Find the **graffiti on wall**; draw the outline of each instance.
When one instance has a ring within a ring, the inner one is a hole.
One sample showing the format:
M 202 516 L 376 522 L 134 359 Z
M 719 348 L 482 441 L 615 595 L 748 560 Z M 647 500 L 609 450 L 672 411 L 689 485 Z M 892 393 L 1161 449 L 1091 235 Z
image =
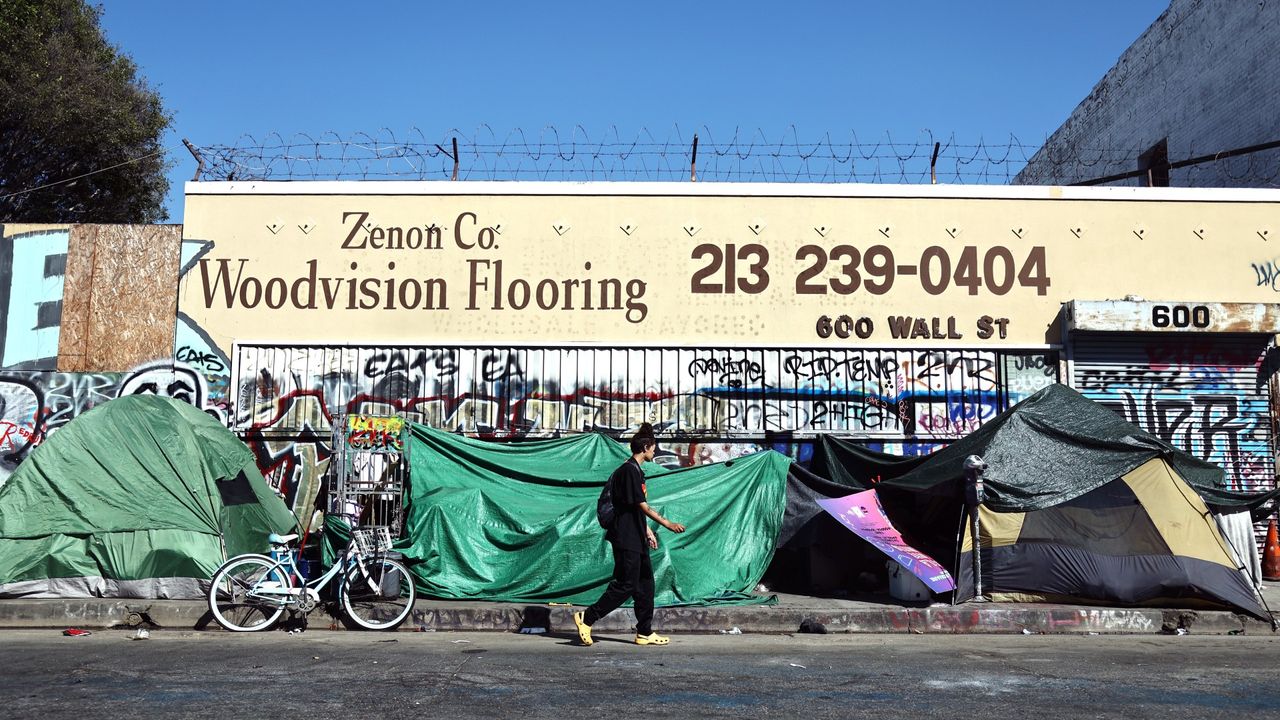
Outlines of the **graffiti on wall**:
M 0 485 L 5 481 L 34 448 L 77 416 L 111 399 L 134 394 L 156 394 L 172 397 L 204 410 L 225 423 L 225 415 L 220 407 L 210 402 L 208 390 L 201 374 L 190 366 L 164 361 L 145 364 L 127 373 L 73 373 L 8 371 L 0 373 Z
M 1200 341 L 1154 341 L 1144 345 L 1142 355 L 1129 361 L 1077 366 L 1076 387 L 1084 394 L 1113 410 L 1130 422 L 1172 444 L 1223 468 L 1232 489 L 1248 490 L 1274 487 L 1274 461 L 1268 449 L 1270 428 L 1269 400 L 1259 387 L 1255 372 L 1262 358 L 1262 348 L 1235 343 Z
M 365 452 L 390 454 L 404 452 L 406 423 L 399 416 L 379 417 L 364 415 L 347 415 L 348 420 L 345 439 L 346 445 L 349 449 Z
M 805 441 L 825 432 L 864 438 L 885 450 L 921 455 L 975 429 L 1011 403 L 1057 380 L 1056 353 L 1020 354 L 962 350 L 875 350 L 499 348 L 240 346 L 233 380 L 232 427 L 256 453 L 263 474 L 302 511 L 312 503 L 331 454 L 333 426 L 349 414 L 396 416 L 446 430 L 499 439 L 546 437 L 593 431 L 620 435 L 644 422 L 652 423 L 662 439 L 660 461 L 675 466 L 721 461 L 770 446 L 796 456 L 811 451 Z
M 1267 260 L 1260 263 L 1251 263 L 1250 266 L 1255 276 L 1255 285 L 1258 287 L 1266 287 L 1275 292 L 1280 292 L 1280 267 L 1275 260 Z
M 62 304 L 70 231 L 64 228 L 20 233 L 0 238 L 0 324 L 0 366 L 5 369 L 52 370 L 56 368 L 62 312 Z

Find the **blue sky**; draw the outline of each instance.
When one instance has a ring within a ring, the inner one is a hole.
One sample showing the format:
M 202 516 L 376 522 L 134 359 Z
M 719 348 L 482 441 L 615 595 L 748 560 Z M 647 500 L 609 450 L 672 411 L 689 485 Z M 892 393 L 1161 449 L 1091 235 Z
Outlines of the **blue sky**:
M 385 127 L 399 134 L 416 127 L 429 138 L 443 138 L 452 127 L 470 133 L 486 122 L 500 136 L 517 127 L 535 135 L 548 125 L 566 132 L 581 124 L 593 138 L 616 126 L 624 139 L 647 127 L 657 137 L 698 132 L 721 140 L 739 130 L 780 139 L 792 125 L 801 141 L 825 134 L 919 138 L 925 131 L 964 142 L 1007 141 L 1010 135 L 1035 145 L 1058 126 L 1132 41 L 1168 6 L 1168 0 L 1083 0 L 1061 4 L 1030 0 L 878 2 L 694 3 L 541 3 L 313 2 L 104 0 L 103 23 L 109 38 L 132 56 L 174 114 L 170 222 L 182 222 L 182 188 L 196 164 L 179 142 L 182 136 L 199 145 L 233 144 L 243 135 L 376 131 Z

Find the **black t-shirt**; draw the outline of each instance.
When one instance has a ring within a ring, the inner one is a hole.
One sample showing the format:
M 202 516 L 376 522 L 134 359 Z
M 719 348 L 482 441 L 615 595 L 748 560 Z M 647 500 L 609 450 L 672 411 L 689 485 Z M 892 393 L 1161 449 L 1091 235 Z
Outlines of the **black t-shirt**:
M 620 549 L 631 550 L 643 550 L 647 548 L 646 533 L 646 517 L 638 505 L 646 500 L 646 489 L 643 472 L 633 457 L 615 470 L 609 480 L 611 487 L 615 518 L 613 527 L 607 532 L 606 538 Z

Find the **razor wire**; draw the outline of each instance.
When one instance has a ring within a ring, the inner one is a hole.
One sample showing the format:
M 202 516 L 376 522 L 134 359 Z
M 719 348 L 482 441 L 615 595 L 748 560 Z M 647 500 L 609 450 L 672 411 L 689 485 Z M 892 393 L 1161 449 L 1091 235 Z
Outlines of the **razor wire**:
M 387 127 L 375 132 L 338 133 L 245 135 L 230 145 L 201 145 L 195 150 L 203 161 L 197 180 L 449 180 L 456 174 L 457 180 L 662 181 L 834 183 L 1073 184 L 1136 170 L 1143 149 L 1030 144 L 1011 134 L 999 140 L 964 141 L 953 134 L 938 136 L 928 129 L 908 137 L 886 132 L 868 138 L 853 131 L 805 139 L 794 126 L 771 138 L 759 129 L 718 138 L 707 126 L 688 133 L 677 126 L 663 135 L 645 128 L 627 135 L 615 127 L 594 136 L 579 124 L 567 132 L 551 125 L 533 133 L 518 128 L 502 132 L 483 124 L 471 132 L 452 129 L 430 136 L 417 127 L 398 134 Z M 1280 152 L 1221 159 L 1176 170 L 1172 177 L 1175 185 L 1280 187 Z M 1192 147 L 1179 157 L 1195 156 Z

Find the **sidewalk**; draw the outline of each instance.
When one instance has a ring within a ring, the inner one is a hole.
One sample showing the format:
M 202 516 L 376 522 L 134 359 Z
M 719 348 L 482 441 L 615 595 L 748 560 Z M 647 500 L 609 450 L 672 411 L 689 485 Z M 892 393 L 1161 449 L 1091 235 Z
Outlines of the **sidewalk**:
M 723 633 L 737 628 L 741 633 L 796 633 L 806 620 L 829 633 L 900 633 L 1169 634 L 1181 630 L 1196 634 L 1273 634 L 1268 622 L 1226 611 L 1035 604 L 990 603 L 906 605 L 887 596 L 856 599 L 835 599 L 779 594 L 777 605 L 658 608 L 654 625 L 664 633 Z M 77 627 L 91 629 L 145 625 L 169 629 L 221 630 L 210 618 L 203 600 L 87 599 L 14 600 L 0 600 L 0 629 Z M 400 631 L 516 631 L 522 627 L 547 627 L 549 632 L 573 633 L 570 607 L 509 603 L 420 600 Z M 614 613 L 596 624 L 596 632 L 624 634 L 634 627 L 634 617 L 628 608 Z M 307 627 L 312 630 L 344 628 L 323 606 L 309 614 Z M 1280 612 L 1280 583 L 1267 583 L 1262 595 L 1272 609 Z

